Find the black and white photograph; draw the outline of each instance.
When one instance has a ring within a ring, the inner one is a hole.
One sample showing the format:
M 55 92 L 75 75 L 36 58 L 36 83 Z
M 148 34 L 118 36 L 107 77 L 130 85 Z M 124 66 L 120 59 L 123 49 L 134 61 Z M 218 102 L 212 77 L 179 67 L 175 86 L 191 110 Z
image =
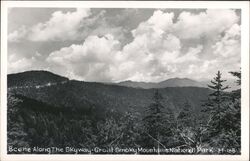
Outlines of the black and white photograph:
M 246 67 L 242 66 L 242 55 L 247 53 L 242 53 L 242 8 L 209 8 L 137 7 L 58 7 L 7 7 L 7 41 L 6 66 L 6 127 L 6 149 L 8 155 L 25 154 L 44 154 L 111 155 L 219 155 L 241 156 L 242 152 L 242 107 L 246 108 L 242 102 L 242 72 Z

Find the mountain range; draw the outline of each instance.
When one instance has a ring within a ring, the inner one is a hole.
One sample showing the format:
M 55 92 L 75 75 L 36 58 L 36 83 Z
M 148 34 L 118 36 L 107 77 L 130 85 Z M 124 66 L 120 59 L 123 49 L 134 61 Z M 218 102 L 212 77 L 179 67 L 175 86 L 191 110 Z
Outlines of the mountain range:
M 125 81 L 117 83 L 117 85 L 130 87 L 137 88 L 145 88 L 143 89 L 158 88 L 175 87 L 205 87 L 207 86 L 203 83 L 193 80 L 186 78 L 170 78 L 172 79 L 167 79 L 167 80 L 156 83 L 148 82 L 135 82 L 128 80 L 130 81 Z
M 93 82 L 88 82 L 72 80 L 52 73 L 47 71 L 28 71 L 22 73 L 12 74 L 8 75 L 8 93 L 20 98 L 29 102 L 35 101 L 36 107 L 39 101 L 42 104 L 41 107 L 45 104 L 51 108 L 60 109 L 65 109 L 73 111 L 93 111 L 97 116 L 104 117 L 105 112 L 114 110 L 118 112 L 123 113 L 129 110 L 137 111 L 142 113 L 152 102 L 153 96 L 157 87 L 163 98 L 162 103 L 166 110 L 173 110 L 176 115 L 182 108 L 184 103 L 187 101 L 191 104 L 194 114 L 200 111 L 202 103 L 212 91 L 207 88 L 203 88 L 200 83 L 189 79 L 183 79 L 177 78 L 171 79 L 158 83 L 148 83 L 138 82 L 134 83 L 129 81 L 116 84 L 109 84 Z M 28 104 L 24 105 L 28 108 L 32 108 L 33 104 Z

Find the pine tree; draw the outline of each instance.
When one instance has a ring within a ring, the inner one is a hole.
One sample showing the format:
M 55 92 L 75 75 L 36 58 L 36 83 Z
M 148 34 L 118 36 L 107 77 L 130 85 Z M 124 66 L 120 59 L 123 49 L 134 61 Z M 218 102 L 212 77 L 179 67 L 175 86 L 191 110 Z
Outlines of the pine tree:
M 162 116 L 164 107 L 161 103 L 162 98 L 163 99 L 161 94 L 160 94 L 158 90 L 157 89 L 153 97 L 153 103 L 151 103 L 146 112 L 146 115 L 144 119 L 145 120 L 147 129 L 149 134 L 154 137 L 156 138 L 157 136 L 157 134 L 162 127 L 162 122 L 163 117 Z
M 221 74 L 219 71 L 213 81 L 211 81 L 212 85 L 208 85 L 209 88 L 213 90 L 213 91 L 209 96 L 207 103 L 205 105 L 207 113 L 209 116 L 207 124 L 205 131 L 206 131 L 206 138 L 204 139 L 209 145 L 213 147 L 224 148 L 236 148 L 238 154 L 240 150 L 240 96 L 236 97 L 238 98 L 234 98 L 230 95 L 234 95 L 234 92 L 226 92 L 224 91 L 230 87 L 225 86 L 224 87 L 222 83 L 226 81 L 221 79 Z M 235 76 L 240 79 L 239 73 L 233 72 Z
M 220 123 L 224 126 L 220 126 L 220 129 L 217 134 L 211 137 L 211 141 L 210 145 L 212 145 L 216 147 L 230 148 L 230 149 L 234 148 L 235 150 L 235 154 L 240 154 L 241 144 L 241 108 L 240 93 L 240 89 L 239 89 L 229 93 L 230 98 L 229 96 L 223 103 L 223 110 L 221 113 Z M 230 72 L 230 73 L 238 78 L 237 82 L 235 82 L 239 85 L 241 84 L 240 82 L 241 76 L 240 72 Z M 210 122 L 215 122 L 214 120 Z
M 223 126 L 221 121 L 224 114 L 225 108 L 225 107 L 223 104 L 228 97 L 228 96 L 225 92 L 225 90 L 229 88 L 229 86 L 225 86 L 224 87 L 223 82 L 227 81 L 221 78 L 221 74 L 219 70 L 215 77 L 212 81 L 211 79 L 211 85 L 208 85 L 209 88 L 213 90 L 213 91 L 209 96 L 207 103 L 205 105 L 206 109 L 203 111 L 209 112 L 209 117 L 208 124 L 212 133 L 216 133 L 221 130 L 222 126 Z
M 172 134 L 171 131 L 171 127 L 173 126 L 173 122 L 174 116 L 172 110 L 168 109 L 169 110 L 165 109 L 161 102 L 163 98 L 161 94 L 160 94 L 158 90 L 156 90 L 153 97 L 153 101 L 146 110 L 146 114 L 143 120 L 144 122 L 145 132 L 147 136 L 147 146 L 160 148 L 158 147 L 162 146 L 160 147 L 165 147 L 162 143 L 166 140 L 165 137 Z

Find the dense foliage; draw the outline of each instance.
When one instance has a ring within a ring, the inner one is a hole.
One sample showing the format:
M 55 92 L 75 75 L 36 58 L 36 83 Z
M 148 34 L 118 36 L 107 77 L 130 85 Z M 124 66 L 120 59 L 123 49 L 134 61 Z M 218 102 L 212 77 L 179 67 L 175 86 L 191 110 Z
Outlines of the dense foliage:
M 182 94 L 182 101 L 178 102 L 178 96 L 174 93 L 175 88 L 171 89 L 172 94 L 166 94 L 167 89 L 154 89 L 146 90 L 121 87 L 117 87 L 121 93 L 127 92 L 128 95 L 111 95 L 111 93 L 117 90 L 115 86 L 111 86 L 108 94 L 106 85 L 95 84 L 92 88 L 96 89 L 96 85 L 101 89 L 97 90 L 85 90 L 92 87 L 80 86 L 76 81 L 71 84 L 61 84 L 52 88 L 44 86 L 45 90 L 39 89 L 33 89 L 26 90 L 10 89 L 8 92 L 8 147 L 41 147 L 45 148 L 54 147 L 62 148 L 69 147 L 89 149 L 91 151 L 82 151 L 77 153 L 116 154 L 199 154 L 240 154 L 241 144 L 241 112 L 240 89 L 230 92 L 225 91 L 228 87 L 223 86 L 222 74 L 218 71 L 215 77 L 207 87 L 211 89 L 206 99 L 200 100 L 200 104 L 196 103 L 189 97 L 196 96 L 194 93 Z M 69 90 L 67 96 L 61 98 L 64 104 L 54 102 L 59 101 L 59 97 L 48 97 L 50 90 L 58 90 L 59 96 L 63 85 Z M 78 86 L 79 93 L 84 93 L 83 90 L 89 91 L 87 94 L 76 96 L 80 100 L 70 104 L 65 102 L 73 100 L 76 92 L 72 86 Z M 97 105 L 93 102 L 98 95 L 105 96 Z M 232 72 L 230 73 L 238 78 L 237 82 L 240 86 L 240 72 Z M 125 106 L 130 99 L 136 106 L 130 103 L 122 110 L 113 107 Z M 175 147 L 176 151 L 162 151 L 161 149 L 170 149 Z M 31 153 L 48 153 L 47 151 L 34 151 Z M 140 148 L 153 149 L 153 151 L 139 150 Z M 177 91 L 182 89 L 185 93 L 187 88 L 176 88 Z M 94 148 L 107 149 L 98 151 L 93 150 Z M 66 152 L 52 151 L 50 153 L 64 153 Z M 25 153 L 23 152 L 14 152 L 9 150 L 8 153 Z M 200 105 L 201 111 L 197 111 L 197 105 Z M 108 104 L 104 101 L 114 101 Z M 73 150 L 66 153 L 75 153 Z M 178 110 L 175 109 L 178 103 Z M 116 151 L 109 149 L 116 148 Z M 129 90 L 137 94 L 132 94 Z M 47 97 L 44 93 L 48 93 Z

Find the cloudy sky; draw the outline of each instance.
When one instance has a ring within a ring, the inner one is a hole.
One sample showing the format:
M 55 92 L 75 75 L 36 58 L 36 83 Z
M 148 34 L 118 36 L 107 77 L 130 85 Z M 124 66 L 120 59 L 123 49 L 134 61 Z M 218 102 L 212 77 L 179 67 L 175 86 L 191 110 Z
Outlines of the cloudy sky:
M 185 77 L 198 80 L 201 79 L 209 79 L 213 78 L 216 71 L 221 70 L 226 78 L 231 78 L 227 71 L 235 71 L 240 69 L 240 10 L 226 9 L 211 10 L 201 9 L 121 9 L 53 8 L 12 8 L 8 10 L 8 73 L 15 73 L 30 70 L 46 70 L 75 79 L 88 81 L 115 82 L 127 80 L 151 82 L 156 82 L 175 77 Z

